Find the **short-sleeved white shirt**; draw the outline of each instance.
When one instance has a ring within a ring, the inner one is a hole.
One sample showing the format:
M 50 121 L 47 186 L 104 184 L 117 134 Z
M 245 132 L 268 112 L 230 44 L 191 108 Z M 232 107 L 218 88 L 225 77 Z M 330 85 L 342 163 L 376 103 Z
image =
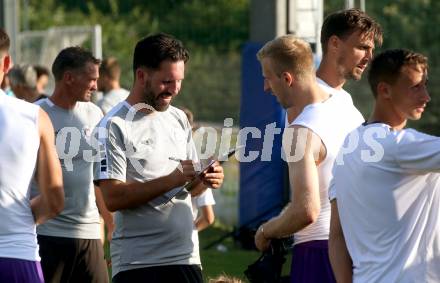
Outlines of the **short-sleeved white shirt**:
M 396 131 L 384 124 L 377 123 L 360 127 L 347 138 L 338 160 L 334 167 L 334 178 L 329 191 L 331 199 L 337 199 L 340 220 L 348 250 L 353 261 L 353 282 L 381 282 L 385 283 L 400 282 L 440 282 L 440 138 L 424 134 L 411 129 Z M 350 139 L 359 141 L 353 150 L 349 150 Z

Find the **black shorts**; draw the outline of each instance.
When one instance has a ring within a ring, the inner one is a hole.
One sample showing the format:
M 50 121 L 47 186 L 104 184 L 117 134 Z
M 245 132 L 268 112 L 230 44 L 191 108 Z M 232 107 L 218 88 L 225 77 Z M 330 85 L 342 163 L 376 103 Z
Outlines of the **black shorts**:
M 113 283 L 131 283 L 135 282 L 144 283 L 168 283 L 172 282 L 185 283 L 203 283 L 203 279 L 201 269 L 199 265 L 169 265 L 165 266 L 158 266 L 142 268 L 119 272 L 113 277 Z
M 55 282 L 64 282 L 105 283 L 109 282 L 107 269 L 104 257 L 102 242 L 98 239 L 79 239 L 39 235 L 37 236 L 40 249 L 41 264 L 44 276 L 46 282 L 50 283 Z

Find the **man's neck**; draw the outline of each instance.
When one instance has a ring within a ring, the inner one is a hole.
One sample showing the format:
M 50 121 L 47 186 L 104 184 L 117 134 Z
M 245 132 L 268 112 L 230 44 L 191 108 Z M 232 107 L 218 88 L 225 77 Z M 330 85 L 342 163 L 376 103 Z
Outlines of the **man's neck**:
M 121 88 L 119 82 L 117 81 L 111 81 L 105 91 L 105 94 L 104 95 L 108 93 L 113 90 L 117 90 Z
M 32 103 L 35 102 L 35 101 L 38 97 L 38 93 L 36 93 L 36 91 L 30 89 L 26 91 L 26 100 Z
M 407 123 L 407 119 L 404 118 L 399 115 L 394 111 L 393 112 L 393 108 L 386 105 L 384 105 L 376 103 L 372 114 L 368 121 L 371 122 L 380 122 L 389 125 L 392 129 L 397 130 L 399 130 L 404 129 Z
M 53 104 L 54 103 L 57 106 L 64 109 L 69 110 L 73 109 L 76 105 L 77 101 L 71 97 L 68 93 L 59 88 L 55 87 L 55 89 L 53 95 L 49 98 Z
M 337 68 L 336 63 L 328 61 L 330 60 L 324 57 L 323 58 L 319 67 L 317 71 L 316 72 L 316 76 L 322 80 L 326 83 L 331 87 L 339 90 L 342 89 L 346 81 L 346 79 L 345 78 L 340 76 L 338 71 Z
M 133 88 L 130 92 L 130 93 L 126 99 L 126 102 L 133 107 L 135 107 L 141 112 L 147 115 L 157 111 L 149 107 L 145 107 L 146 103 L 143 99 L 142 97 L 142 93 Z
M 295 91 L 297 93 L 302 93 L 301 97 L 304 98 L 297 102 L 296 110 L 290 110 L 291 114 L 289 118 L 291 118 L 293 113 L 297 113 L 297 114 L 301 113 L 306 106 L 311 104 L 320 103 L 328 99 L 330 96 L 327 92 L 323 91 L 317 84 L 315 79 L 314 79 L 308 83 L 304 84 L 305 87 L 303 89 Z

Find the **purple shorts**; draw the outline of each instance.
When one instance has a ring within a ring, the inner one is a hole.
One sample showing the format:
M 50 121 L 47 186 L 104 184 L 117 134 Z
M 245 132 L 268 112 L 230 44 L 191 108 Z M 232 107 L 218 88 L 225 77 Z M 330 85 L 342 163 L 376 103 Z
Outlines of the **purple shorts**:
M 330 263 L 328 252 L 328 240 L 318 240 L 298 244 L 294 246 L 293 251 L 292 262 L 290 276 L 290 283 L 336 283 Z
M 20 259 L 10 258 L 0 258 L 0 282 L 17 283 L 44 283 L 44 279 L 41 267 L 40 262 L 36 261 L 32 261 Z

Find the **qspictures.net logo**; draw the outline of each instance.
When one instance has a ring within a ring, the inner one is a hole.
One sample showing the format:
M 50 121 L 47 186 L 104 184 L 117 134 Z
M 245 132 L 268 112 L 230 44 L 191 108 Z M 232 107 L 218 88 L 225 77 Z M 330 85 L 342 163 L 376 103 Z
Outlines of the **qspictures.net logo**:
M 224 161 L 228 158 L 226 154 L 232 148 L 240 148 L 235 153 L 235 158 L 240 162 L 252 162 L 258 160 L 264 162 L 269 162 L 280 157 L 287 162 L 296 162 L 304 158 L 305 150 L 308 143 L 320 145 L 321 139 L 315 135 L 310 135 L 307 128 L 278 128 L 275 122 L 268 124 L 262 129 L 255 127 L 244 127 L 238 131 L 235 144 L 231 143 L 234 139 L 234 122 L 232 118 L 225 118 L 221 130 L 211 127 L 201 127 L 192 133 L 193 139 L 182 138 L 182 142 L 194 142 L 199 159 L 215 158 Z M 107 159 L 108 151 L 112 149 L 107 146 L 109 137 L 112 136 L 104 120 L 93 131 L 89 128 L 78 129 L 74 127 L 64 127 L 56 132 L 56 142 L 58 155 L 65 169 L 69 171 L 74 170 L 73 162 L 74 158 L 81 158 L 87 162 L 100 162 L 102 166 L 107 166 Z M 365 162 L 378 162 L 384 157 L 384 149 L 379 140 L 386 137 L 386 130 L 382 127 L 370 127 L 361 133 L 355 130 L 346 137 L 345 142 L 341 140 L 341 147 L 335 161 L 339 165 L 344 165 L 344 155 L 354 152 L 361 143 L 363 148 L 360 152 L 360 159 Z M 142 163 L 135 157 L 136 149 L 129 141 L 130 136 L 139 135 L 139 130 L 133 122 L 138 112 L 142 110 L 155 111 L 152 107 L 146 104 L 140 103 L 133 106 L 122 119 L 126 130 L 126 139 L 120 142 L 125 155 L 139 173 L 143 170 Z M 256 139 L 260 140 L 261 150 L 250 150 L 247 144 Z M 282 135 L 282 150 L 274 150 L 275 137 Z M 147 145 L 152 142 L 147 138 L 142 144 Z M 274 156 L 274 152 L 281 152 L 281 156 Z

